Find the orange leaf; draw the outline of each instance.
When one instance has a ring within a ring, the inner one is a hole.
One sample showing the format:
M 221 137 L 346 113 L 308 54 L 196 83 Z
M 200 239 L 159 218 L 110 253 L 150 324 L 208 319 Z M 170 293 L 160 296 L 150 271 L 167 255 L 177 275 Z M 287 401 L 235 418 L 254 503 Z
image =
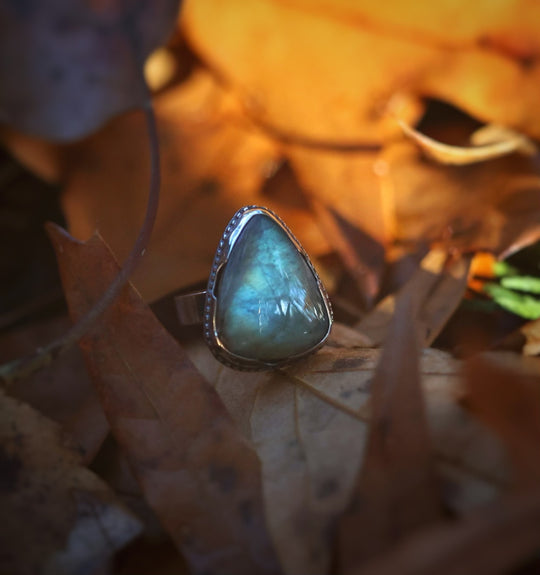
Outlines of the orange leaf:
M 162 185 L 157 219 L 146 257 L 131 280 L 146 300 L 154 300 L 167 293 L 207 279 L 218 242 L 229 219 L 243 205 L 256 204 L 275 209 L 291 228 L 311 255 L 328 251 L 328 245 L 305 206 L 291 206 L 290 196 L 281 201 L 270 199 L 262 188 L 268 173 L 279 158 L 276 146 L 271 140 L 246 123 L 246 119 L 227 93 L 208 72 L 198 70 L 184 83 L 156 97 L 154 101 L 160 139 Z M 148 148 L 146 126 L 142 114 L 135 112 L 117 119 L 95 135 L 68 149 L 65 164 L 63 205 L 70 233 L 79 239 L 88 239 L 97 227 L 117 258 L 122 261 L 130 250 L 143 218 L 147 199 L 148 165 Z
M 414 100 L 415 96 L 430 96 L 449 102 L 488 123 L 495 123 L 514 128 L 534 137 L 540 136 L 540 115 L 538 111 L 540 66 L 537 60 L 540 51 L 537 23 L 540 19 L 538 5 L 527 0 L 504 1 L 495 6 L 490 2 L 478 2 L 473 8 L 466 0 L 438 2 L 416 1 L 414 7 L 396 0 L 380 6 L 369 1 L 254 0 L 248 4 L 240 0 L 185 0 L 182 13 L 182 23 L 189 41 L 198 53 L 239 89 L 254 114 L 282 131 L 307 137 L 344 142 L 352 141 L 379 142 L 396 133 L 399 128 L 391 114 L 395 98 Z M 419 114 L 419 107 L 406 106 L 406 122 L 412 125 Z

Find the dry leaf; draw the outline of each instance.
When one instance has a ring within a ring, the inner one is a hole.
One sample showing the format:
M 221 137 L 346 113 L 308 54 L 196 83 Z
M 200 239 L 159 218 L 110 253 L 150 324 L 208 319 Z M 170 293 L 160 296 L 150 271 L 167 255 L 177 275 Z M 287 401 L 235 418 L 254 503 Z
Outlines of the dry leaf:
M 339 564 L 344 574 L 353 572 L 356 566 L 370 558 L 388 552 L 399 540 L 430 523 L 439 521 L 443 516 L 442 500 L 439 492 L 420 382 L 418 359 L 418 335 L 414 315 L 417 306 L 410 294 L 399 299 L 390 331 L 372 381 L 371 414 L 365 458 L 349 509 L 339 521 Z
M 380 350 L 367 348 L 365 337 L 337 324 L 328 342 L 320 352 L 281 373 L 238 373 L 219 364 L 200 340 L 185 339 L 183 345 L 198 368 L 214 386 L 234 419 L 247 438 L 254 441 L 262 463 L 266 513 L 279 556 L 287 573 L 327 573 L 331 558 L 331 534 L 350 497 L 362 459 L 370 410 L 370 394 L 375 368 L 380 358 Z M 453 510 L 464 512 L 493 499 L 507 480 L 508 467 L 498 442 L 457 403 L 462 393 L 460 375 L 461 363 L 443 352 L 428 348 L 420 356 L 420 370 L 427 407 L 427 413 L 438 470 L 442 478 L 445 503 Z
M 31 406 L 61 425 L 64 430 L 76 443 L 82 451 L 84 463 L 89 463 L 99 450 L 109 430 L 104 414 L 85 368 L 83 357 L 79 350 L 74 348 L 28 379 L 24 379 L 10 389 L 10 394 Z M 18 357 L 23 357 L 65 333 L 70 326 L 70 322 L 67 316 L 42 321 L 4 333 L 0 337 L 0 363 L 6 362 Z
M 416 2 L 405 9 L 401 0 L 391 0 L 375 4 L 369 0 L 287 0 L 287 5 L 310 10 L 336 18 L 347 19 L 365 26 L 401 36 L 412 37 L 423 42 L 439 42 L 451 47 L 470 46 L 480 35 L 485 46 L 496 48 L 510 56 L 523 58 L 532 57 L 540 51 L 540 44 L 536 26 L 540 12 L 538 5 L 521 0 L 518 4 L 513 0 L 503 0 L 495 5 L 490 2 L 478 2 L 473 5 L 466 5 L 464 1 L 442 0 L 435 5 L 422 2 Z M 465 6 L 467 11 L 464 18 Z
M 90 3 L 80 0 L 68 3 L 45 1 L 34 3 L 15 3 L 5 0 L 0 3 L 0 51 L 5 55 L 0 64 L 0 120 L 22 131 L 39 136 L 62 141 L 77 139 L 96 129 L 113 116 L 143 104 L 146 98 L 141 82 L 141 58 L 145 57 L 171 33 L 178 8 L 178 0 L 162 0 L 150 2 L 139 0 L 126 5 L 116 0 L 98 3 Z
M 379 291 L 381 278 L 385 264 L 385 252 L 384 245 L 376 241 L 376 239 L 363 231 L 362 226 L 358 227 L 354 225 L 347 219 L 343 217 L 330 205 L 326 206 L 316 198 L 312 198 L 312 205 L 319 224 L 332 246 L 339 255 L 344 265 L 357 285 L 359 294 L 363 297 L 363 307 L 370 308 Z M 380 230 L 383 234 L 385 229 L 383 225 Z M 364 214 L 363 219 L 371 214 Z
M 120 503 L 105 483 L 84 467 L 74 445 L 68 442 L 58 426 L 25 404 L 0 394 L 0 447 L 2 466 L 2 492 L 0 498 L 0 514 L 3 518 L 0 541 L 0 571 L 12 575 L 32 575 L 36 573 L 48 575 L 76 575 L 95 572 L 106 566 L 114 553 L 140 533 L 142 525 Z
M 501 499 L 459 522 L 438 526 L 433 526 L 400 544 L 390 553 L 356 569 L 351 575 L 431 575 L 435 572 L 439 575 L 490 575 L 509 572 L 511 568 L 521 568 L 527 557 L 533 558 L 537 554 L 540 537 L 540 492 L 536 491 L 518 494 Z
M 484 144 L 478 144 L 473 147 L 464 147 L 448 145 L 431 138 L 409 126 L 405 122 L 398 120 L 399 124 L 404 132 L 408 136 L 417 144 L 427 156 L 443 164 L 464 165 L 490 160 L 516 152 L 532 156 L 539 152 L 531 140 L 516 132 L 508 130 L 497 135 L 491 133 L 490 138 L 495 140 Z M 482 137 L 477 135 L 476 140 Z
M 539 49 L 530 20 L 522 14 L 534 10 L 528 3 L 500 6 L 495 10 L 482 4 L 474 9 L 475 25 L 464 25 L 462 14 L 472 17 L 470 5 L 421 5 L 412 10 L 396 6 L 391 10 L 345 0 L 336 3 L 268 0 L 256 0 L 247 7 L 240 2 L 224 5 L 214 0 L 186 1 L 182 15 L 182 28 L 195 51 L 229 83 L 250 117 L 274 139 L 283 143 L 283 151 L 314 206 L 321 206 L 358 234 L 368 236 L 380 248 L 361 252 L 361 263 L 328 218 L 321 218 L 321 226 L 353 276 L 361 283 L 368 305 L 378 287 L 378 276 L 372 270 L 382 268 L 382 252 L 394 238 L 413 246 L 421 242 L 430 244 L 452 235 L 459 249 L 482 248 L 501 252 L 533 230 L 539 233 L 540 186 L 534 164 L 512 161 L 465 172 L 425 165 L 417 151 L 403 143 L 390 144 L 398 135 L 398 118 L 411 126 L 423 112 L 415 96 L 432 96 L 447 101 L 479 118 L 534 136 L 540 134 L 540 116 L 536 114 L 540 67 L 526 65 L 520 58 L 534 58 Z M 522 145 L 525 138 L 509 131 L 495 136 Z M 437 28 L 447 18 L 457 26 Z M 490 154 L 503 143 L 490 145 Z
M 305 206 L 290 205 L 289 201 L 271 200 L 261 188 L 279 157 L 274 143 L 248 124 L 230 97 L 207 72 L 198 71 L 185 83 L 155 98 L 162 159 L 162 189 L 157 221 L 146 256 L 133 277 L 133 283 L 148 301 L 180 288 L 207 279 L 218 242 L 229 219 L 242 205 L 261 204 L 276 210 L 285 220 L 311 255 L 328 252 L 328 245 Z M 129 251 L 142 221 L 146 205 L 148 174 L 148 146 L 143 115 L 135 113 L 118 119 L 95 136 L 70 149 L 66 162 L 63 206 L 71 233 L 79 239 L 88 239 L 97 227 L 119 260 L 123 260 Z
M 433 342 L 461 301 L 467 286 L 467 281 L 470 258 L 462 257 L 452 258 L 443 250 L 439 248 L 434 248 L 423 258 L 418 269 L 397 294 L 391 294 L 379 302 L 376 307 L 356 324 L 356 329 L 369 338 L 373 346 L 379 346 L 386 338 L 394 313 L 397 300 L 405 296 L 414 298 L 418 309 L 417 319 L 419 331 L 423 345 L 427 347 Z
M 280 573 L 266 528 L 262 504 L 260 465 L 255 453 L 238 432 L 215 392 L 193 366 L 182 350 L 156 319 L 132 287 L 127 286 L 119 298 L 81 343 L 88 366 L 114 436 L 124 451 L 149 504 L 184 555 L 195 573 L 214 571 L 235 574 Z M 104 242 L 97 235 L 85 244 L 76 241 L 60 228 L 50 226 L 49 231 L 58 256 L 62 279 L 71 314 L 75 320 L 85 313 L 118 273 L 118 266 Z
M 247 438 L 253 441 L 262 464 L 265 505 L 267 520 L 282 566 L 287 574 L 307 573 L 325 575 L 329 570 L 331 558 L 332 526 L 346 506 L 361 459 L 363 448 L 364 417 L 353 408 L 339 409 L 327 397 L 313 391 L 297 380 L 295 372 L 239 373 L 224 367 L 211 356 L 207 347 L 199 342 L 191 342 L 187 350 L 198 367 L 214 385 L 232 416 Z M 362 385 L 354 372 L 341 380 L 345 388 Z M 355 392 L 355 400 L 363 402 L 368 394 Z M 302 378 L 305 370 L 304 364 L 299 372 Z M 331 377 L 323 371 L 326 382 Z
M 538 455 L 538 446 L 540 442 L 540 359 L 530 358 L 526 360 L 516 355 L 499 353 L 490 355 L 487 359 L 473 359 L 464 366 L 467 385 L 466 403 L 473 413 L 497 432 L 504 442 L 513 465 L 516 487 L 540 486 L 540 459 Z
M 388 165 L 388 180 L 394 191 L 397 226 L 397 237 L 400 241 L 414 244 L 420 241 L 429 243 L 437 241 L 461 250 L 485 250 L 500 254 L 524 235 L 540 232 L 540 180 L 534 160 L 516 155 L 504 157 L 485 163 L 459 167 L 430 164 L 422 160 L 416 147 L 411 142 L 399 142 L 386 147 L 384 157 Z
M 523 348 L 523 354 L 527 356 L 540 356 L 540 319 L 535 321 L 529 322 L 520 328 L 520 332 L 525 336 L 526 342 Z
M 370 2 L 321 2 L 258 0 L 246 4 L 240 0 L 224 4 L 216 0 L 186 0 L 182 13 L 183 30 L 195 50 L 239 90 L 252 113 L 281 132 L 315 140 L 372 142 L 386 139 L 399 129 L 389 112 L 396 97 L 431 96 L 450 103 L 487 123 L 496 123 L 516 129 L 533 137 L 540 136 L 540 117 L 536 103 L 540 96 L 540 67 L 536 58 L 540 52 L 537 23 L 540 17 L 537 7 L 527 0 L 501 2 L 496 8 L 485 2 L 472 7 L 466 1 L 437 3 L 417 2 L 413 8 L 400 2 L 392 2 L 382 8 Z M 401 119 L 414 125 L 415 107 L 407 107 L 408 116 Z

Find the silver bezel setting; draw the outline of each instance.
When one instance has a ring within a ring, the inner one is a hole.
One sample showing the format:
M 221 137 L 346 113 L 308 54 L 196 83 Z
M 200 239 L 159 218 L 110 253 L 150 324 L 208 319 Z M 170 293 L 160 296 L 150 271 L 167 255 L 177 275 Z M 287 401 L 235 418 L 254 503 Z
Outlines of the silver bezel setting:
M 218 360 L 228 366 L 238 370 L 254 371 L 275 369 L 287 365 L 315 352 L 323 345 L 330 333 L 333 321 L 333 315 L 331 305 L 326 291 L 313 265 L 304 249 L 285 223 L 272 211 L 267 208 L 258 206 L 246 206 L 237 211 L 226 227 L 218 246 L 214 259 L 208 283 L 203 317 L 204 335 L 207 345 Z M 216 317 L 217 301 L 215 290 L 219 274 L 227 264 L 229 256 L 245 225 L 256 215 L 263 215 L 270 218 L 283 229 L 298 252 L 308 265 L 316 280 L 318 288 L 321 292 L 329 320 L 328 330 L 320 342 L 304 352 L 275 362 L 265 362 L 243 357 L 230 352 L 221 341 L 216 325 Z

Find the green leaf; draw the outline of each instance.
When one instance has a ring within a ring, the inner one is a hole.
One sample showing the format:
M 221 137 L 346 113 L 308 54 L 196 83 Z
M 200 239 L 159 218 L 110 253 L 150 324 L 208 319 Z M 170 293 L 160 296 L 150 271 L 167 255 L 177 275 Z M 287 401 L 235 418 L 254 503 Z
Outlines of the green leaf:
M 500 285 L 492 283 L 488 283 L 483 286 L 484 291 L 493 298 L 496 303 L 503 308 L 511 312 L 524 318 L 532 320 L 540 318 L 540 300 L 534 298 L 530 296 L 516 293 Z
M 496 277 L 513 276 L 518 275 L 519 271 L 514 267 L 504 261 L 496 261 L 493 265 L 493 272 Z
M 537 294 L 540 294 L 540 278 L 532 276 L 512 276 L 508 277 L 501 278 L 501 285 L 506 288 L 509 289 Z

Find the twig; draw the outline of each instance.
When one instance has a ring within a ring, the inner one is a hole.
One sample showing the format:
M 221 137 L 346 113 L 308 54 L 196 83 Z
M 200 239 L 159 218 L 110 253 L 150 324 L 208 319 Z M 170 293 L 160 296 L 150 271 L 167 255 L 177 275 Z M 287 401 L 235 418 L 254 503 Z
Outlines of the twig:
M 145 218 L 135 243 L 131 251 L 118 274 L 101 297 L 85 316 L 76 323 L 63 335 L 31 355 L 17 359 L 0 366 L 0 383 L 7 386 L 30 375 L 53 361 L 81 339 L 92 325 L 105 311 L 118 295 L 140 261 L 147 248 L 156 217 L 159 202 L 160 180 L 160 165 L 159 142 L 155 115 L 149 91 L 145 83 L 146 103 L 143 108 L 146 116 L 150 153 L 151 168 L 149 194 Z

